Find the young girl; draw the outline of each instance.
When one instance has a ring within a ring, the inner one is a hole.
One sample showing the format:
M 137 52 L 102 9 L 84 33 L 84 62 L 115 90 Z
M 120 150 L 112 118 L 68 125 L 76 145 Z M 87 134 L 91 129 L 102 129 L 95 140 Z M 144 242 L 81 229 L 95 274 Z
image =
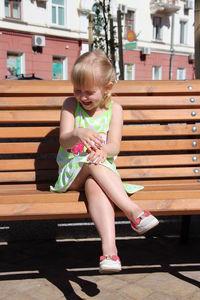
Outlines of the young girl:
M 88 204 L 88 210 L 100 236 L 102 243 L 102 255 L 100 259 L 99 269 L 100 273 L 106 273 L 119 272 L 121 269 L 121 263 L 117 253 L 115 237 L 115 220 L 114 205 L 118 206 L 124 213 L 130 221 L 131 228 L 139 234 L 143 234 L 158 224 L 158 220 L 148 211 L 143 211 L 128 197 L 127 192 L 131 194 L 142 189 L 142 186 L 123 184 L 117 171 L 114 161 L 120 150 L 120 145 L 122 133 L 123 118 L 123 114 L 121 106 L 111 100 L 111 91 L 116 79 L 114 68 L 106 56 L 103 51 L 92 51 L 84 54 L 78 58 L 72 70 L 71 78 L 74 89 L 74 96 L 65 100 L 62 108 L 60 126 L 60 147 L 57 159 L 59 167 L 59 177 L 54 187 L 51 187 L 51 191 L 58 192 L 65 192 L 68 190 L 79 190 L 84 188 Z

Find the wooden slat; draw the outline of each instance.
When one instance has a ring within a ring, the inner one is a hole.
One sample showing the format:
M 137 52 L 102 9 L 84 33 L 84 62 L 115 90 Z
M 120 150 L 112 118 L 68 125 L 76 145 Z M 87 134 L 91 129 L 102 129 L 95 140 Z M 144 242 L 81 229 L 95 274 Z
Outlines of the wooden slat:
M 178 155 L 152 155 L 124 156 L 118 156 L 117 160 L 116 161 L 116 165 L 118 168 L 121 167 L 144 167 L 149 166 L 153 167 L 162 166 L 175 166 L 196 165 L 200 165 L 200 154 L 190 155 L 192 154 L 180 154 Z M 194 159 L 195 156 L 195 161 Z
M 162 178 L 187 178 L 185 177 L 199 178 L 200 172 L 200 167 L 197 168 L 199 172 L 195 174 L 194 169 L 197 167 L 175 167 L 161 168 L 145 168 L 119 169 L 119 173 L 122 179 L 139 179 Z M 35 181 L 39 182 L 50 181 L 55 182 L 57 179 L 57 170 L 39 170 L 37 171 L 29 171 L 7 172 L 0 172 L 0 182 L 3 183 L 14 182 L 12 183 L 23 182 L 35 182 Z
M 150 96 L 152 97 L 146 96 L 116 96 L 113 93 L 112 100 L 120 104 L 125 108 L 196 108 L 200 107 L 200 95 L 194 96 L 189 96 L 191 95 L 185 96 L 184 95 L 178 96 Z M 31 96 L 29 95 L 25 96 L 19 95 L 17 96 L 9 96 L 0 98 L 0 110 L 11 109 L 25 109 L 48 108 L 50 109 L 61 108 L 63 101 L 69 96 L 61 96 L 57 95 L 51 96 L 52 95 L 46 96 Z M 192 103 L 190 100 L 192 97 Z
M 129 141 L 123 141 L 122 140 L 120 149 L 123 153 L 123 151 L 132 151 L 136 152 L 145 151 L 164 151 L 173 150 L 171 151 L 180 150 L 192 150 L 199 149 L 200 147 L 200 141 L 197 139 L 193 139 L 184 140 L 180 139 L 174 140 L 170 140 L 166 139 L 168 140 L 149 140 Z M 193 146 L 192 142 L 196 142 L 196 147 Z
M 178 136 L 193 135 L 200 134 L 200 124 L 198 123 L 196 124 L 174 124 L 162 125 L 162 126 L 155 124 L 157 125 L 147 125 L 149 124 L 143 125 L 124 125 L 123 128 L 123 136 L 126 137 L 130 136 L 134 137 L 140 136 L 144 137 L 145 136 Z M 196 131 L 192 131 L 194 127 L 196 127 Z
M 56 95 L 61 95 L 65 96 L 70 95 L 73 93 L 73 88 L 70 80 L 60 81 L 58 80 L 54 81 L 50 80 L 34 81 L 20 81 L 14 80 L 10 81 L 6 80 L 1 80 L 0 85 L 0 96 L 13 95 L 17 94 L 23 96 L 24 94 L 33 95 L 37 94 L 40 95 L 49 95 L 47 94 Z
M 144 123 L 151 122 L 159 122 L 157 121 L 164 122 L 170 122 L 175 121 L 173 122 L 184 121 L 193 121 L 200 120 L 200 109 L 195 109 L 196 116 L 192 116 L 193 109 L 167 109 L 163 110 L 157 109 L 159 110 L 125 110 L 124 113 L 124 121 L 133 123 L 134 122 L 138 123 L 139 122 L 146 122 Z
M 196 116 L 192 116 L 192 109 L 168 109 L 164 110 L 124 110 L 124 122 L 133 122 L 137 123 L 144 122 L 155 122 L 162 121 L 160 122 L 168 121 L 172 122 L 173 121 L 194 121 L 200 120 L 200 109 L 195 109 Z M 53 122 L 59 122 L 60 118 L 60 109 L 56 109 L 54 110 L 8 110 L 10 111 L 2 110 L 0 112 L 0 123 L 8 123 L 6 122 L 12 123 L 23 122 L 30 123 Z
M 113 93 L 120 94 L 130 94 L 135 95 L 139 94 L 148 95 L 164 94 L 168 94 L 168 95 L 172 93 L 175 95 L 180 94 L 187 94 L 198 93 L 199 95 L 199 80 L 187 81 L 178 81 L 174 80 L 169 82 L 168 80 L 156 81 L 130 81 L 126 80 L 128 81 L 120 81 L 116 84 L 114 88 Z M 189 89 L 189 86 L 193 87 L 191 88 L 193 89 Z
M 152 97 L 142 95 L 132 96 L 115 96 L 115 94 L 113 94 L 112 100 L 120 104 L 125 108 L 133 108 L 131 109 L 138 108 L 158 108 L 156 109 L 163 108 L 199 108 L 200 106 L 200 96 L 189 95 L 173 96 L 174 95 L 168 96 L 169 95 L 163 96 L 150 96 Z M 192 101 L 189 100 L 192 98 Z
M 199 172 L 197 173 L 194 172 L 194 167 L 176 167 L 172 168 L 154 168 L 124 169 L 120 169 L 119 171 L 121 178 L 125 179 L 129 179 L 152 178 L 176 178 L 191 177 L 195 177 L 199 178 L 200 170 L 200 167 L 198 168 Z
M 45 122 L 43 123 L 51 122 L 55 122 L 53 123 L 59 122 L 60 118 L 60 109 L 57 109 L 53 110 L 17 110 L 3 111 L 5 110 L 0 111 L 0 123 L 18 123 L 22 122 L 29 123 L 38 123 Z
M 151 151 L 166 151 L 170 150 L 175 151 L 182 150 L 180 151 L 189 150 L 195 150 L 199 149 L 200 143 L 199 139 L 194 139 L 182 140 L 158 140 L 124 141 L 121 142 L 121 152 L 126 151 L 130 152 Z M 59 145 L 58 143 L 51 143 L 43 142 L 45 143 L 33 142 L 26 143 L 22 142 L 20 143 L 0 143 L 0 154 L 26 154 L 31 153 L 29 154 L 42 153 L 55 153 L 58 151 Z M 193 146 L 192 142 L 196 142 L 196 147 Z
M 159 126 L 161 125 L 123 125 L 123 137 L 154 136 L 179 136 L 200 135 L 200 123 L 193 124 L 171 124 L 165 125 Z M 52 126 L 26 127 L 0 127 L 0 138 L 43 138 L 47 136 L 59 136 L 59 127 Z M 196 131 L 194 133 L 193 128 L 196 127 Z
M 46 203 L 40 204 L 42 203 L 14 204 L 0 204 L 0 208 L 1 212 L 0 216 L 0 220 L 29 220 L 50 219 L 77 218 L 88 217 L 86 206 L 84 202 L 75 203 L 71 202 L 72 203 L 57 203 L 55 206 L 55 203 Z
M 38 142 L 30 142 L 28 143 L 22 142 L 20 143 L 0 143 L 0 154 L 35 154 L 39 152 L 40 153 L 46 154 L 49 153 L 55 153 L 58 151 L 59 145 L 58 143 L 42 143 L 42 144 Z
M 1 204 L 8 203 L 21 203 L 19 204 L 28 203 L 51 203 L 55 201 L 64 203 L 68 202 L 70 203 L 77 202 L 85 200 L 85 196 L 81 193 L 74 191 L 68 191 L 68 193 L 65 193 L 66 197 L 67 198 L 63 197 L 63 193 L 54 193 L 49 191 L 23 190 L 19 190 L 17 196 L 13 190 L 9 191 L 11 192 L 6 193 L 2 192 L 0 193 L 1 199 Z M 170 200 L 175 198 L 178 199 L 198 199 L 199 195 L 200 190 L 163 190 L 163 194 L 159 191 L 147 191 L 143 190 L 138 193 L 133 194 L 130 199 L 139 200 L 145 200 L 149 201 L 154 200 Z M 37 197 L 43 195 L 43 197 L 39 198 Z M 19 198 L 20 195 L 20 200 Z M 200 197 L 199 200 L 200 202 Z
M 58 137 L 59 133 L 59 127 L 52 126 L 38 127 L 37 126 L 33 127 L 25 127 L 21 126 L 19 127 L 1 127 L 0 130 L 0 138 L 24 138 L 42 138 L 56 136 Z
M 176 81 L 178 80 L 170 81 L 166 80 L 158 81 L 154 81 L 120 81 L 114 86 L 113 93 L 118 95 L 122 94 L 129 94 L 136 95 L 141 94 L 146 95 L 167 94 L 169 95 L 170 93 L 175 95 L 182 94 L 192 94 L 197 93 L 199 96 L 199 80 L 185 81 Z M 16 94 L 21 94 L 19 95 L 28 94 L 42 94 L 40 95 L 57 94 L 64 95 L 71 94 L 73 91 L 71 82 L 69 80 L 57 81 L 49 81 L 45 80 L 39 81 L 20 81 L 14 80 L 10 81 L 6 80 L 1 80 L 0 85 L 0 95 L 2 96 Z M 187 88 L 192 85 L 192 89 Z
M 3 159 L 5 160 L 0 160 L 0 171 L 19 171 L 37 170 L 44 170 L 53 169 L 57 169 L 57 166 L 56 159 Z
M 41 170 L 37 171 L 33 171 L 5 172 L 0 172 L 0 182 L 2 183 L 6 183 L 29 182 L 35 182 L 50 181 L 55 182 L 57 179 L 57 174 L 56 170 Z
M 200 179 L 190 179 L 186 178 L 188 179 L 168 179 L 158 180 L 160 179 L 152 180 L 130 180 L 130 181 L 125 179 L 124 182 L 126 182 L 134 184 L 138 184 L 144 186 L 144 191 L 166 191 L 170 190 L 172 191 L 177 190 L 181 191 L 186 190 L 200 190 Z M 27 190 L 28 191 L 38 190 L 39 191 L 49 191 L 50 185 L 50 183 L 42 183 L 38 184 L 34 183 L 19 183 L 5 184 L 1 183 L 0 186 L 0 193 L 10 193 L 11 191 L 15 191 L 15 192 Z
M 41 192 L 43 197 L 39 197 L 39 193 L 33 194 L 21 194 L 21 202 L 20 204 L 16 194 L 1 194 L 1 200 L 0 209 L 1 213 L 0 220 L 39 219 L 53 219 L 71 217 L 71 218 L 88 216 L 86 207 L 84 202 L 72 202 L 71 199 L 79 198 L 79 194 L 70 192 L 66 193 L 64 198 L 62 194 Z M 190 190 L 188 191 L 177 191 L 173 192 L 165 191 L 163 193 L 157 192 L 147 192 L 141 191 L 140 193 L 136 193 L 133 197 L 135 203 L 139 205 L 143 209 L 150 209 L 154 214 L 159 215 L 172 214 L 170 215 L 187 214 L 200 214 L 200 204 L 199 191 L 194 191 Z
M 177 155 L 145 155 L 133 156 L 119 156 L 115 162 L 118 168 L 131 167 L 140 167 L 173 166 L 185 166 L 192 165 L 196 166 L 200 165 L 200 154 L 191 155 L 191 154 L 181 154 Z M 0 171 L 28 171 L 28 170 L 57 169 L 56 159 L 30 159 L 24 158 L 26 159 L 6 159 L 0 160 Z M 194 160 L 193 158 L 197 158 Z
M 28 96 L 23 96 L 19 96 L 1 97 L 0 100 L 0 110 L 11 109 L 11 110 L 18 109 L 34 109 L 39 108 L 39 109 L 43 108 L 47 109 L 61 109 L 63 102 L 66 98 L 66 96 L 45 96 L 34 96 L 26 95 Z

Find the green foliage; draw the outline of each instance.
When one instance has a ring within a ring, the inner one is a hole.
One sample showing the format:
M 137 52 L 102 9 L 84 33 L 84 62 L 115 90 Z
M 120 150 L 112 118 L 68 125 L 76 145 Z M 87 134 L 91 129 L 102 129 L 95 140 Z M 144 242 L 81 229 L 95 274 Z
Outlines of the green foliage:
M 112 30 L 111 25 L 111 10 L 110 8 L 111 0 L 107 0 L 99 1 L 101 0 L 96 0 L 94 5 L 93 6 L 93 10 L 95 14 L 93 18 L 93 37 L 94 35 L 93 42 L 93 49 L 100 49 L 104 51 L 111 60 L 113 64 L 114 67 L 115 65 L 115 58 L 114 52 L 116 51 L 117 43 L 115 39 L 116 39 L 116 28 L 114 27 L 112 33 L 111 30 Z

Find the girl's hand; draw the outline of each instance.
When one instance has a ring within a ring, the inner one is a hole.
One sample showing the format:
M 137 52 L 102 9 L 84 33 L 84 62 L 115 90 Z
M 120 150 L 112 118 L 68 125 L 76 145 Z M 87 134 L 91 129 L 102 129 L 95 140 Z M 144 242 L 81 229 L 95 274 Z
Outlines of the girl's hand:
M 107 156 L 106 152 L 102 149 L 98 149 L 95 151 L 91 151 L 88 156 L 88 161 L 89 159 L 90 163 L 92 163 L 96 165 L 100 164 L 98 163 L 102 163 L 106 160 Z
M 77 135 L 78 135 L 80 139 L 86 147 L 87 148 L 89 153 L 92 151 L 96 151 L 96 150 L 101 148 L 104 142 L 100 134 L 91 129 L 87 128 L 78 128 L 77 131 Z

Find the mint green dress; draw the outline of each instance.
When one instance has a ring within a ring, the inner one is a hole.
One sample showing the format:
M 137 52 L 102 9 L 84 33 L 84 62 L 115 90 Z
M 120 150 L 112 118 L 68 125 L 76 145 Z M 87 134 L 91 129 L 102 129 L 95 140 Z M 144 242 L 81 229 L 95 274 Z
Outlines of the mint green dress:
M 57 161 L 59 168 L 58 173 L 58 178 L 55 186 L 51 186 L 50 189 L 53 192 L 66 192 L 79 173 L 81 169 L 85 163 L 89 163 L 88 159 L 88 155 L 86 147 L 80 142 L 71 149 L 66 149 L 60 146 L 57 156 Z M 107 135 L 112 115 L 112 102 L 110 102 L 109 108 L 101 114 L 97 116 L 91 117 L 87 113 L 82 107 L 78 101 L 77 106 L 75 112 L 75 120 L 74 127 L 76 128 L 80 127 L 85 128 L 91 128 L 100 133 L 105 143 L 106 143 Z M 114 161 L 117 157 L 109 157 L 101 164 L 110 169 L 114 172 L 120 176 L 116 168 Z M 144 188 L 143 186 L 123 183 L 125 189 L 127 193 L 132 194 Z

